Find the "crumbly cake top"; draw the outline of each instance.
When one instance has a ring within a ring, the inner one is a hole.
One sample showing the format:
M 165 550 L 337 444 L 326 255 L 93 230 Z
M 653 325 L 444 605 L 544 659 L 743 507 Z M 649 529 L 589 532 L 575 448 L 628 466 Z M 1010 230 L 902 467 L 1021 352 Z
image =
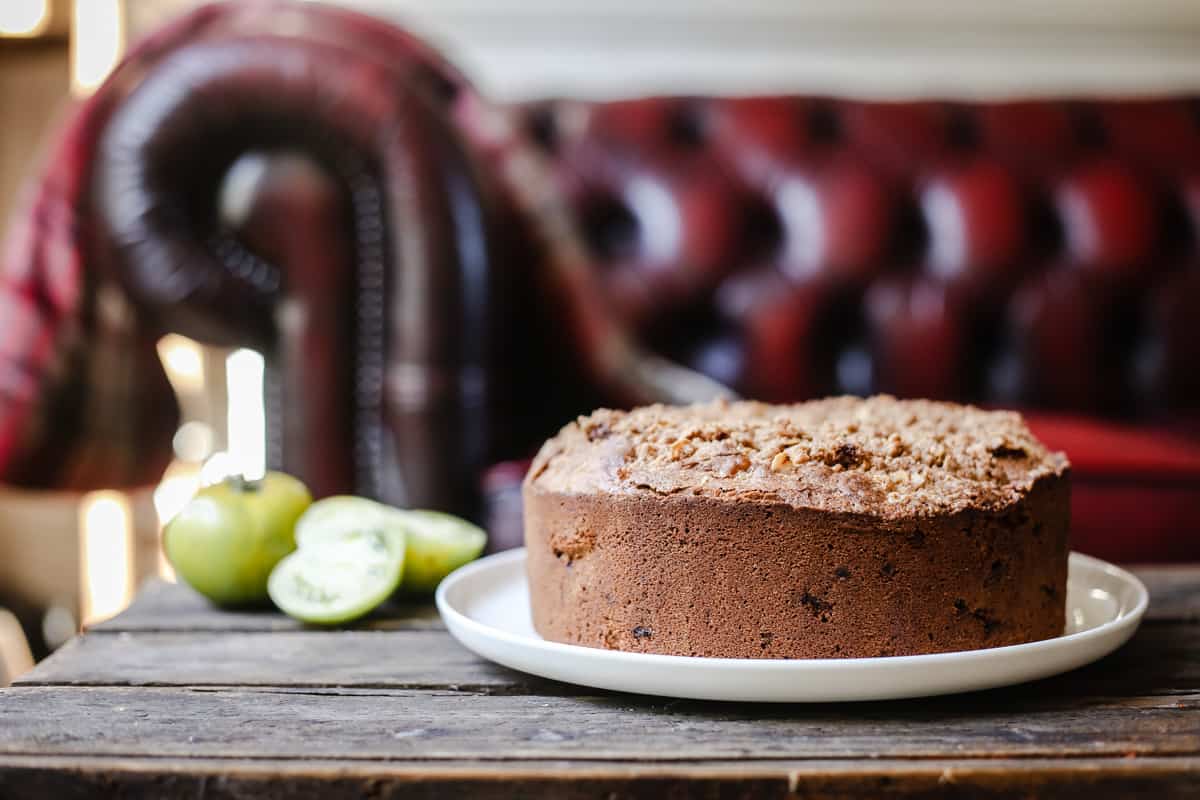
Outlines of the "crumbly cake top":
M 897 518 L 950 513 L 969 508 L 1001 508 L 1021 498 L 1040 477 L 1063 473 L 1069 466 L 1064 454 L 1050 452 L 1033 436 L 1018 413 L 923 400 L 900 400 L 884 395 L 867 398 L 839 397 L 792 405 L 721 401 L 694 406 L 645 406 L 628 412 L 602 409 L 569 424 L 545 444 L 533 463 L 528 480 L 542 489 L 567 493 L 624 493 L 687 494 L 733 500 L 778 501 L 805 508 Z

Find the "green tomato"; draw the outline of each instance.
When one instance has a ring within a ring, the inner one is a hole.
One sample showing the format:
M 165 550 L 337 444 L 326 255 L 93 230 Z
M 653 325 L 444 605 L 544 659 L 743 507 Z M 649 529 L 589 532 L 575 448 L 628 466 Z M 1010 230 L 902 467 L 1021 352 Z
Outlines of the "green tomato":
M 401 530 L 372 528 L 344 532 L 309 543 L 282 560 L 271 574 L 268 586 L 271 599 L 284 612 L 307 623 L 327 625 L 344 624 L 364 615 L 383 603 L 395 590 L 400 581 L 405 555 L 405 534 Z
M 295 549 L 294 529 L 297 520 L 311 503 L 311 496 L 304 484 L 291 475 L 269 471 L 261 482 L 250 484 L 235 478 L 203 489 L 164 529 L 164 549 L 177 574 L 195 589 L 217 604 L 232 606 L 264 603 L 268 599 L 267 582 L 272 570 L 278 562 Z
M 436 511 L 399 509 L 365 498 L 353 496 L 337 496 L 316 501 L 296 524 L 296 541 L 302 551 L 317 544 L 333 540 L 355 531 L 380 530 L 403 534 L 406 549 L 399 591 L 407 594 L 429 594 L 452 571 L 478 557 L 486 545 L 485 531 L 467 521 L 446 513 Z
M 467 521 L 447 513 L 428 510 L 405 510 L 399 512 L 406 528 L 407 549 L 401 586 L 402 592 L 415 594 L 432 593 L 446 576 L 458 568 L 479 557 L 487 543 L 486 532 Z

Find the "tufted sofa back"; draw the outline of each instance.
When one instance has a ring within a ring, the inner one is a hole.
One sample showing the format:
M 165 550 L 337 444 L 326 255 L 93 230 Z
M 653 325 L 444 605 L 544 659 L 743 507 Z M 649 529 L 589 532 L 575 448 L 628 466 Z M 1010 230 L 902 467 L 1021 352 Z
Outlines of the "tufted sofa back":
M 931 397 L 1142 418 L 1200 409 L 1200 239 L 1200 105 L 1192 98 L 1103 101 L 1043 100 L 1028 102 L 865 102 L 818 97 L 692 98 L 663 97 L 595 104 L 564 100 L 529 104 L 517 110 L 530 137 L 552 162 L 557 180 L 583 230 L 593 267 L 608 304 L 650 347 L 755 397 L 780 402 L 842 392 Z

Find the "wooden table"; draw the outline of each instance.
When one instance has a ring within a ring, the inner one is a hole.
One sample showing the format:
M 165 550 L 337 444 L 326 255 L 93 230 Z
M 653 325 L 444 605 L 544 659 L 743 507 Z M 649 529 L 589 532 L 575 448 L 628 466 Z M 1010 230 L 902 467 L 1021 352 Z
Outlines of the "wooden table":
M 1153 594 L 1149 618 L 1130 645 L 1097 665 L 1028 686 L 946 698 L 867 704 L 773 706 L 679 701 L 600 692 L 529 677 L 480 660 L 452 641 L 429 606 L 394 608 L 350 631 L 312 631 L 276 613 L 228 613 L 214 610 L 186 588 L 162 583 L 146 587 L 130 610 L 73 641 L 10 689 L 0 691 L 0 798 L 47 797 L 458 797 L 473 793 L 484 797 L 885 797 L 915 795 L 926 797 L 1200 797 L 1200 567 L 1140 569 Z

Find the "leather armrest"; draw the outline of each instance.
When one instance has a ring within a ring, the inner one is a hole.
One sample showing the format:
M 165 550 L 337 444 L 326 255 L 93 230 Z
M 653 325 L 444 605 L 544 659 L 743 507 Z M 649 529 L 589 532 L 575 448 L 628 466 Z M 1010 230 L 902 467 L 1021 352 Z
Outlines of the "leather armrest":
M 268 358 L 269 449 L 275 465 L 305 478 L 317 495 L 354 491 L 393 502 L 468 511 L 475 506 L 475 478 L 488 452 L 492 351 L 500 338 L 491 297 L 495 276 L 492 210 L 466 152 L 444 109 L 459 87 L 456 76 L 419 51 L 384 52 L 378 24 L 365 20 L 334 38 L 303 14 L 304 35 L 274 36 L 274 21 L 235 10 L 222 36 L 182 44 L 138 70 L 106 95 L 113 109 L 100 134 L 91 189 L 98 219 L 92 244 L 98 266 L 122 286 L 152 330 L 181 333 L 208 343 L 261 349 Z M 332 13 L 332 25 L 361 18 Z

